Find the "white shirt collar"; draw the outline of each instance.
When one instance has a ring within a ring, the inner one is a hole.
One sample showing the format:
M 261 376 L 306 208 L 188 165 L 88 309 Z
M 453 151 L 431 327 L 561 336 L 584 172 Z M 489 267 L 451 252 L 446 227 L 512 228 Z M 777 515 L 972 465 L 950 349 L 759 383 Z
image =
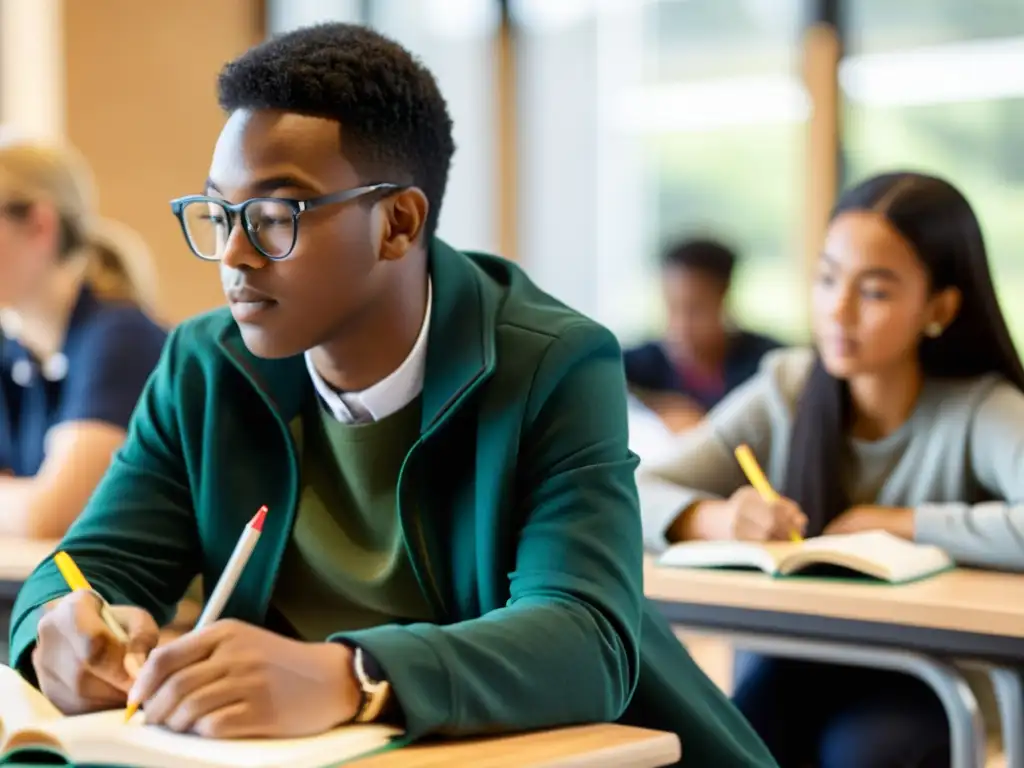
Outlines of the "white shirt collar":
M 427 344 L 432 306 L 432 284 L 428 279 L 428 293 L 425 314 L 419 334 L 409 354 L 397 369 L 379 382 L 360 392 L 338 392 L 328 385 L 315 369 L 309 352 L 305 352 L 305 361 L 316 391 L 336 419 L 349 424 L 379 421 L 399 411 L 422 393 L 425 372 Z

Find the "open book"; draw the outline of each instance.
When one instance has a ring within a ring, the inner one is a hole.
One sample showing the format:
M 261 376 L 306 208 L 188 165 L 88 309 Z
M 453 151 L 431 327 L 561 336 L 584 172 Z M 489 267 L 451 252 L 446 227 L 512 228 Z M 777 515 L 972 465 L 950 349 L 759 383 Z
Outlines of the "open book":
M 126 724 L 123 709 L 65 718 L 45 697 L 10 668 L 0 665 L 0 760 L 13 758 L 20 750 L 43 750 L 55 753 L 75 764 L 125 765 L 140 768 L 311 768 L 340 765 L 374 753 L 401 746 L 404 742 L 399 729 L 378 725 L 344 726 L 322 735 L 298 739 L 216 740 L 174 733 L 156 726 L 145 726 L 142 712 Z
M 870 531 L 858 533 L 817 537 L 800 542 L 776 542 L 760 543 L 729 541 L 693 541 L 672 545 L 658 560 L 659 565 L 672 567 L 757 569 L 774 576 L 805 575 L 838 576 L 865 576 L 893 584 L 917 580 L 953 567 L 954 563 L 945 552 L 935 546 L 915 544 L 883 531 Z

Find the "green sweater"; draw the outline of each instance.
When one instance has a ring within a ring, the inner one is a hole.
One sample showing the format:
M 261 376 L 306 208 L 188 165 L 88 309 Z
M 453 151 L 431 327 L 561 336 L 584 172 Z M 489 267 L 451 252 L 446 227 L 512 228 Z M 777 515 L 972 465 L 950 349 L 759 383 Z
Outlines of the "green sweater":
M 425 621 L 433 618 L 428 602 L 414 576 L 396 509 L 396 491 L 400 468 L 407 453 L 419 436 L 420 400 L 416 399 L 399 411 L 378 422 L 351 426 L 338 421 L 322 406 L 301 430 L 302 490 L 291 541 L 285 551 L 272 603 L 301 639 L 320 642 L 340 630 L 359 630 L 394 622 Z

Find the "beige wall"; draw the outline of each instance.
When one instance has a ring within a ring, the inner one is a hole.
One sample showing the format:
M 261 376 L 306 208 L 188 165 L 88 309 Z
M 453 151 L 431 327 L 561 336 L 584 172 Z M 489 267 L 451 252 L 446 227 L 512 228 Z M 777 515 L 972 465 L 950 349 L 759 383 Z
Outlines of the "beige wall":
M 0 117 L 6 123 L 33 134 L 53 139 L 62 135 L 64 122 L 63 75 L 63 0 L 0 0 L 0 110 Z
M 202 263 L 190 255 L 167 203 L 172 197 L 201 192 L 211 151 L 223 119 L 215 99 L 215 77 L 222 64 L 262 38 L 262 0 L 85 0 L 64 0 L 64 27 L 67 137 L 91 160 L 99 183 L 102 214 L 128 223 L 142 233 L 155 253 L 160 280 L 160 307 L 165 318 L 176 321 L 221 302 L 216 266 Z
M 160 282 L 159 313 L 172 323 L 222 302 L 215 266 L 201 263 L 189 254 L 167 203 L 172 197 L 201 191 L 210 154 L 223 119 L 215 100 L 215 76 L 224 62 L 263 38 L 262 0 L 0 0 L 2 42 L 34 39 L 30 59 L 5 46 L 1 87 L 3 121 L 40 133 L 65 136 L 92 162 L 98 182 L 102 215 L 120 220 L 140 231 L 154 253 Z

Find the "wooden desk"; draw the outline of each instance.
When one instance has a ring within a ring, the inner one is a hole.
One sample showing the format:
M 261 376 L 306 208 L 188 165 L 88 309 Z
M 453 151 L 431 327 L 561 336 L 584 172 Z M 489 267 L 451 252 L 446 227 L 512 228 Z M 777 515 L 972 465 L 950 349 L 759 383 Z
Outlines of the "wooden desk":
M 727 635 L 736 645 L 771 655 L 898 670 L 919 676 L 933 687 L 945 707 L 950 724 L 955 766 L 975 766 L 985 746 L 984 730 L 976 702 L 960 669 L 947 661 L 951 658 L 981 665 L 992 681 L 1000 708 L 1007 768 L 1024 768 L 1024 688 L 1016 668 L 1024 665 L 1024 602 L 1016 598 L 1024 591 L 1024 576 L 958 569 L 920 582 L 896 586 L 807 579 L 775 579 L 759 573 L 659 568 L 649 556 L 645 561 L 645 592 L 674 626 Z
M 58 541 L 36 541 L 6 538 L 0 538 L 0 600 L 13 601 L 21 585 L 39 563 L 49 556 L 58 545 Z
M 463 765 L 478 768 L 617 768 L 651 768 L 672 765 L 680 760 L 681 750 L 678 738 L 673 734 L 626 726 L 602 724 L 575 727 L 492 738 L 459 740 L 426 745 L 416 745 L 385 753 L 353 763 L 356 768 L 456 768 Z
M 359 768 L 421 768 L 468 766 L 476 768 L 636 768 L 654 768 L 671 765 L 679 761 L 681 752 L 679 741 L 675 734 L 609 724 L 600 724 L 482 739 L 471 739 L 413 746 L 358 761 Z M 7 615 L 21 585 L 34 568 L 54 551 L 57 542 L 29 542 L 0 539 L 0 628 L 3 632 L 0 649 L 5 657 Z
M 846 641 L 853 635 L 860 641 L 984 660 L 1024 664 L 1024 601 L 1009 596 L 1024 594 L 1024 575 L 958 569 L 921 581 L 899 586 L 806 579 L 774 579 L 758 573 L 658 568 L 650 557 L 645 562 L 645 594 L 661 605 L 672 622 L 712 628 L 718 625 L 731 630 L 791 634 Z

